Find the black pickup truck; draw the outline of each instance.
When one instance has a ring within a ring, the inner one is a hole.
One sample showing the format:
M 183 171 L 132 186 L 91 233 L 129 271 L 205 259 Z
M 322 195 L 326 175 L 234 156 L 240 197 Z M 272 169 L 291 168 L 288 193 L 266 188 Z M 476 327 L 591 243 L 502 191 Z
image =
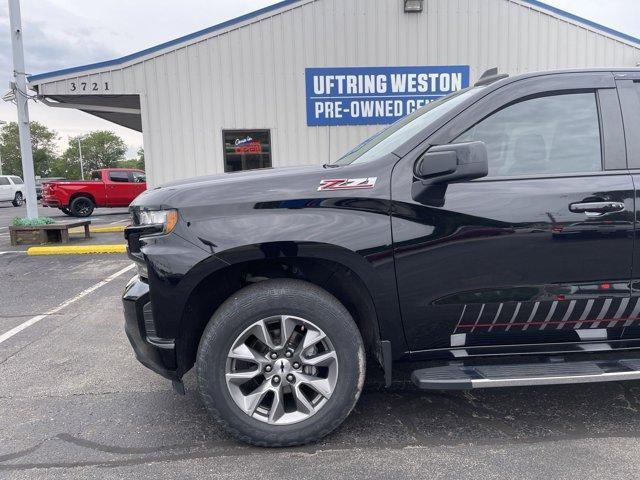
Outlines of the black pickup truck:
M 169 184 L 143 193 L 132 205 L 133 224 L 125 230 L 130 256 L 138 265 L 138 274 L 127 286 L 123 297 L 127 334 L 141 363 L 173 381 L 176 391 L 183 391 L 182 376 L 195 365 L 200 396 L 213 417 L 239 440 L 262 446 L 298 445 L 323 437 L 341 424 L 357 402 L 364 382 L 366 357 L 377 360 L 389 385 L 397 362 L 422 362 L 411 378 L 420 389 L 458 389 L 631 380 L 640 380 L 640 245 L 637 241 L 640 191 L 640 69 L 546 72 L 508 78 L 488 71 L 475 86 L 434 102 L 391 126 L 331 164 L 211 176 Z

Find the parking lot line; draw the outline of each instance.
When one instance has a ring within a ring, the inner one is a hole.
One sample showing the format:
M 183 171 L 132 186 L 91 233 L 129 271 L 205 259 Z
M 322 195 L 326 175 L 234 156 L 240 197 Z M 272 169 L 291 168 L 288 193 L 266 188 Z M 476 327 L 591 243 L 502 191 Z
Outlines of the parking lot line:
M 48 316 L 53 315 L 70 305 L 74 303 L 103 286 L 109 283 L 122 275 L 135 268 L 135 264 L 132 264 L 118 271 L 101 281 L 79 293 L 79 294 L 67 300 L 44 314 L 35 316 L 5 333 L 0 336 L 0 345 L 4 342 L 27 328 L 37 323 Z

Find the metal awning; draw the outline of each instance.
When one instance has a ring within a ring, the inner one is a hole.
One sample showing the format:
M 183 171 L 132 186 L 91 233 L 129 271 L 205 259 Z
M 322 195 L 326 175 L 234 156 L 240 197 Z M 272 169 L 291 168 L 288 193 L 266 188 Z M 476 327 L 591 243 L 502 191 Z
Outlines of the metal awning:
M 129 94 L 127 95 L 55 95 L 40 97 L 40 101 L 48 106 L 59 108 L 68 108 L 80 110 L 106 120 L 137 131 L 142 132 L 142 125 L 139 94 Z

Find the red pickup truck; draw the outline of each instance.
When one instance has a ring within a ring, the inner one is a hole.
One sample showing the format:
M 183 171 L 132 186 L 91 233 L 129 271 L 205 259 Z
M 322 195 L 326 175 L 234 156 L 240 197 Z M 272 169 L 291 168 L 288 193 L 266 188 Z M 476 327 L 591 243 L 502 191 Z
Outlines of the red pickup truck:
M 113 168 L 97 170 L 91 173 L 90 181 L 60 181 L 43 183 L 42 200 L 43 206 L 61 209 L 67 215 L 79 217 L 86 217 L 91 215 L 96 207 L 126 207 L 141 193 L 146 190 L 146 177 L 144 171 L 132 169 Z

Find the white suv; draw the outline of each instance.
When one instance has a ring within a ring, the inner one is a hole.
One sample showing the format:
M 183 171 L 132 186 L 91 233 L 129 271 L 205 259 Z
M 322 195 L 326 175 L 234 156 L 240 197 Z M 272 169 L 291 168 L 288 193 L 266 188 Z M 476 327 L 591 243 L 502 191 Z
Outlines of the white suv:
M 19 176 L 0 175 L 0 202 L 11 201 L 14 206 L 18 207 L 24 204 L 24 182 Z

